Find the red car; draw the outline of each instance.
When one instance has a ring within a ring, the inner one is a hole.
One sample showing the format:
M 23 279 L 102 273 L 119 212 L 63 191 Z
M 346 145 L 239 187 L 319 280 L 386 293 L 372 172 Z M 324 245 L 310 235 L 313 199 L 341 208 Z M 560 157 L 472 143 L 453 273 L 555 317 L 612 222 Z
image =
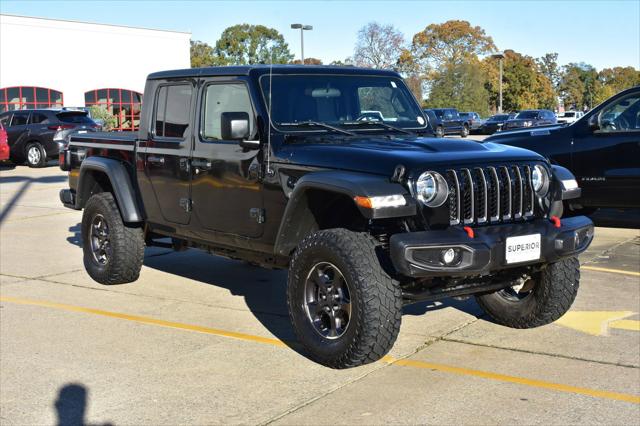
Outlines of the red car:
M 10 147 L 9 149 L 8 140 L 8 136 L 6 131 L 1 122 L 0 125 L 0 161 L 4 161 L 9 159 Z

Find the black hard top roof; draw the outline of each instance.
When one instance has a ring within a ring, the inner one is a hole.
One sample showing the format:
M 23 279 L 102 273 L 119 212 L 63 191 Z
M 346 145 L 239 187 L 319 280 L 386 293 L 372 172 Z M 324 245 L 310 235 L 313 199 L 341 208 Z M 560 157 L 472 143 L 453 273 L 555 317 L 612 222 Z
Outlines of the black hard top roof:
M 235 66 L 194 68 L 177 70 L 172 70 L 156 72 L 149 75 L 147 79 L 189 78 L 211 76 L 224 76 L 255 75 L 260 75 L 270 73 L 271 65 L 261 65 Z M 385 70 L 344 66 L 296 65 L 287 65 L 273 64 L 273 72 L 279 74 L 331 74 L 364 75 L 381 75 L 395 77 L 400 77 L 397 72 L 390 70 Z

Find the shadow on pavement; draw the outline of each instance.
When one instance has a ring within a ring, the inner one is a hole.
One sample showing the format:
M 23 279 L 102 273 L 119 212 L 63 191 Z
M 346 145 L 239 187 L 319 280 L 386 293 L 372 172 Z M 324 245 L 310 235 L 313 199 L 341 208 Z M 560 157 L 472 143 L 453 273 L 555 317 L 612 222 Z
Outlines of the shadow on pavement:
M 14 195 L 13 195 L 0 212 L 0 225 L 13 209 L 32 184 L 37 183 L 59 183 L 67 180 L 67 176 L 60 175 L 58 176 L 46 176 L 38 178 L 33 178 L 26 176 L 0 176 L 0 184 L 17 183 L 22 182 L 22 184 Z
M 57 426 L 79 426 L 86 425 L 85 417 L 87 408 L 88 398 L 88 391 L 83 385 L 75 383 L 70 383 L 60 388 L 57 398 L 54 405 L 57 413 Z M 111 423 L 103 423 L 99 426 L 111 426 Z

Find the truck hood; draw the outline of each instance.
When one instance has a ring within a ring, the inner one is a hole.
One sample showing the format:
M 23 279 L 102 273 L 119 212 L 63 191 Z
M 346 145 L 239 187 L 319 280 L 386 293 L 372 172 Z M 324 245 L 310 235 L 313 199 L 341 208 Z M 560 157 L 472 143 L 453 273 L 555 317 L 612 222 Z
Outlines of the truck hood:
M 338 169 L 390 176 L 397 165 L 403 165 L 411 175 L 430 169 L 485 165 L 491 163 L 501 163 L 523 161 L 544 161 L 543 157 L 529 150 L 493 143 L 482 143 L 471 140 L 458 140 L 452 139 L 416 137 L 398 138 L 372 137 L 330 138 L 305 139 L 304 143 L 289 142 L 282 145 L 276 154 L 279 162 L 318 168 Z

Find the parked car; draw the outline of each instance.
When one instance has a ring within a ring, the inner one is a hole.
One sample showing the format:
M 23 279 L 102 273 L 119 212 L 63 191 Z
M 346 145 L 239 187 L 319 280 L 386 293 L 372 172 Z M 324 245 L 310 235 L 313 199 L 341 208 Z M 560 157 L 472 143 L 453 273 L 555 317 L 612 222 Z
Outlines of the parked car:
M 490 117 L 484 121 L 478 130 L 480 134 L 490 135 L 501 129 L 504 124 L 509 118 L 509 114 L 497 114 Z
M 557 123 L 557 119 L 554 113 L 549 110 L 525 110 L 520 112 L 513 118 L 506 121 L 502 127 L 502 130 L 533 127 L 556 124 Z
M 26 162 L 31 167 L 41 167 L 45 165 L 48 159 L 57 158 L 60 150 L 66 143 L 66 139 L 72 132 L 94 132 L 98 126 L 87 115 L 84 111 L 45 109 L 9 111 L 0 114 L 0 121 L 6 127 L 11 160 L 15 163 L 20 164 Z
M 565 111 L 564 113 L 560 113 L 557 117 L 557 122 L 561 124 L 569 124 L 574 122 L 584 116 L 584 113 L 581 111 Z
M 69 187 L 59 192 L 63 205 L 82 211 L 81 234 L 84 264 L 89 276 L 101 284 L 115 284 L 135 281 L 141 272 L 145 245 L 166 245 L 169 236 L 175 249 L 197 248 L 269 267 L 289 269 L 286 299 L 293 328 L 308 357 L 331 368 L 349 368 L 379 360 L 391 349 L 400 329 L 403 304 L 454 296 L 476 295 L 480 305 L 495 322 L 515 328 L 537 327 L 555 321 L 570 308 L 579 287 L 579 263 L 576 257 L 592 243 L 593 223 L 585 216 L 561 221 L 549 217 L 550 206 L 580 194 L 570 173 L 529 150 L 423 136 L 429 132 L 422 110 L 398 73 L 392 71 L 341 67 L 253 66 L 201 68 L 153 73 L 147 77 L 139 133 L 73 134 L 61 157 L 61 169 L 69 171 Z M 358 121 L 365 111 L 384 111 L 385 121 Z
M 0 121 L 0 161 L 5 161 L 9 159 L 10 157 L 10 151 L 8 143 L 8 138 L 7 133 L 2 123 Z
M 459 114 L 461 118 L 469 123 L 469 132 L 473 133 L 479 130 L 483 123 L 484 122 L 478 113 L 474 112 L 460 112 Z
M 640 186 L 640 86 L 636 86 L 610 98 L 589 112 L 581 119 L 568 126 L 552 126 L 528 131 L 500 132 L 484 141 L 500 143 L 530 149 L 550 159 L 552 163 L 566 167 L 575 175 L 582 190 L 582 196 L 565 204 L 565 214 L 567 207 L 573 212 L 591 213 L 597 208 L 640 209 L 640 197 L 638 193 Z
M 432 125 L 433 131 L 437 137 L 441 137 L 452 134 L 458 134 L 463 138 L 468 136 L 470 129 L 469 122 L 461 117 L 457 109 L 451 108 L 436 108 L 438 109 L 423 110 L 426 112 L 431 111 L 435 117 L 435 121 Z

